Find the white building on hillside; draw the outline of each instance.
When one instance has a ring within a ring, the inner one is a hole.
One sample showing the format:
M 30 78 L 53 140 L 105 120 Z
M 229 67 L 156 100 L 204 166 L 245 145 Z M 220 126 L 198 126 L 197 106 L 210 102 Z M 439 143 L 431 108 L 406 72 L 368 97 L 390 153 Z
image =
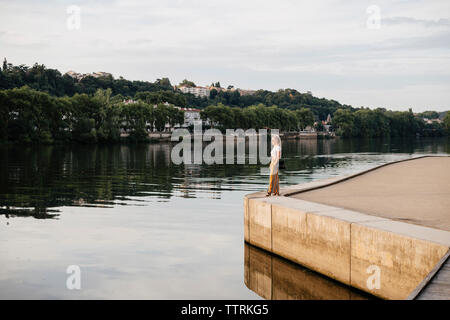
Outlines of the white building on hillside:
M 184 93 L 190 93 L 198 97 L 209 97 L 210 91 L 208 88 L 204 87 L 197 87 L 181 86 L 177 88 Z
M 74 71 L 67 71 L 66 74 L 78 80 L 80 80 L 86 77 L 91 76 L 95 78 L 106 77 L 112 77 L 112 74 L 110 73 L 104 72 L 98 71 L 100 72 L 96 72 L 84 74 L 78 73 Z
M 71 70 L 65 73 L 73 78 L 78 79 L 76 80 L 81 80 L 83 78 L 83 74 L 79 73 L 76 72 Z
M 94 72 L 90 74 L 87 74 L 91 76 L 92 76 L 96 78 L 105 77 L 112 77 L 112 74 L 110 73 L 100 71 L 98 72 Z

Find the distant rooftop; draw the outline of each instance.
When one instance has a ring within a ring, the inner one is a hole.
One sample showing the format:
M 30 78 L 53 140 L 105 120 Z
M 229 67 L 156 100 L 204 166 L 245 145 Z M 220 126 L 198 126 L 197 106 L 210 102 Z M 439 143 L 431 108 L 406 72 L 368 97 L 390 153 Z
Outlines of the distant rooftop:
M 65 73 L 70 76 L 79 80 L 80 80 L 86 77 L 91 76 L 96 78 L 103 77 L 108 77 L 113 75 L 110 73 L 100 71 L 98 72 L 97 72 L 82 74 L 71 70 Z

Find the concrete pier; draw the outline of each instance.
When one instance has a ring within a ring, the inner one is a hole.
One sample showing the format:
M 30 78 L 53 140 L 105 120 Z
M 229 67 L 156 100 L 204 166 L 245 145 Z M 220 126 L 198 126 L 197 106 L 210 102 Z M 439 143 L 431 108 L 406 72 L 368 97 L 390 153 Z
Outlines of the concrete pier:
M 424 295 L 428 282 L 438 278 L 448 256 L 450 242 L 450 157 L 421 157 L 415 159 L 388 164 L 358 174 L 328 179 L 281 189 L 281 197 L 265 197 L 265 191 L 248 195 L 244 198 L 244 234 L 246 242 L 292 261 L 340 282 L 385 299 L 413 299 Z M 449 286 L 441 286 L 439 297 L 450 297 Z M 373 283 L 375 277 L 379 277 L 379 286 Z

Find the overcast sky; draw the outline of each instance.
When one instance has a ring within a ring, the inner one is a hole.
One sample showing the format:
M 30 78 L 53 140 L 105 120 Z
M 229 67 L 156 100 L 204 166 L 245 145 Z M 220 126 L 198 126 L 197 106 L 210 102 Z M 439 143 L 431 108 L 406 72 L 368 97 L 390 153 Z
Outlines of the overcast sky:
M 414 111 L 450 109 L 450 0 L 398 0 L 394 1 L 332 0 L 301 1 L 295 0 L 248 0 L 206 1 L 198 0 L 140 1 L 136 0 L 68 1 L 10 1 L 0 0 L 0 55 L 12 63 L 30 65 L 37 62 L 64 72 L 71 70 L 83 73 L 98 71 L 110 72 L 116 77 L 122 76 L 127 79 L 153 81 L 157 78 L 169 77 L 173 85 L 186 78 L 202 86 L 219 80 L 223 87 L 230 84 L 245 89 L 265 89 L 294 88 L 301 92 L 312 91 L 315 96 L 324 97 L 355 106 L 378 107 L 401 110 L 412 107 Z M 76 29 L 76 19 L 66 11 L 71 4 L 80 8 L 80 28 Z M 377 9 L 382 19 L 377 22 Z

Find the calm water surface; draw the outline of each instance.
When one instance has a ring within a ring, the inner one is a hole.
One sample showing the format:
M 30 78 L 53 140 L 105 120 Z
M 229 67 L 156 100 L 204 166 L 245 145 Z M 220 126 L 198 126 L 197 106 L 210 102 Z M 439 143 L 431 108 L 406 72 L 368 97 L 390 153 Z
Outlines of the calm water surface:
M 244 270 L 249 270 L 250 249 L 243 244 L 243 196 L 248 193 L 265 189 L 267 185 L 267 168 L 259 165 L 173 165 L 170 160 L 171 144 L 138 145 L 7 147 L 0 147 L 0 298 L 34 298 L 53 299 L 91 298 L 186 299 L 239 299 L 272 298 L 257 290 L 250 290 L 244 283 Z M 282 171 L 280 178 L 282 186 L 301 183 L 359 171 L 384 163 L 423 154 L 450 154 L 450 141 L 446 139 L 427 140 L 393 140 L 387 141 L 363 140 L 283 141 L 283 156 L 286 160 L 286 170 Z M 281 261 L 279 270 L 288 270 L 288 276 L 294 272 L 309 281 L 324 283 L 324 291 L 336 292 L 336 284 Z M 81 290 L 67 290 L 66 285 L 66 268 L 72 264 L 81 267 Z M 305 293 L 298 283 L 299 292 L 289 296 L 296 298 L 328 298 L 327 294 Z M 251 257 L 259 263 L 273 259 L 256 250 Z M 342 296 L 328 296 L 335 299 L 350 294 L 344 287 Z

